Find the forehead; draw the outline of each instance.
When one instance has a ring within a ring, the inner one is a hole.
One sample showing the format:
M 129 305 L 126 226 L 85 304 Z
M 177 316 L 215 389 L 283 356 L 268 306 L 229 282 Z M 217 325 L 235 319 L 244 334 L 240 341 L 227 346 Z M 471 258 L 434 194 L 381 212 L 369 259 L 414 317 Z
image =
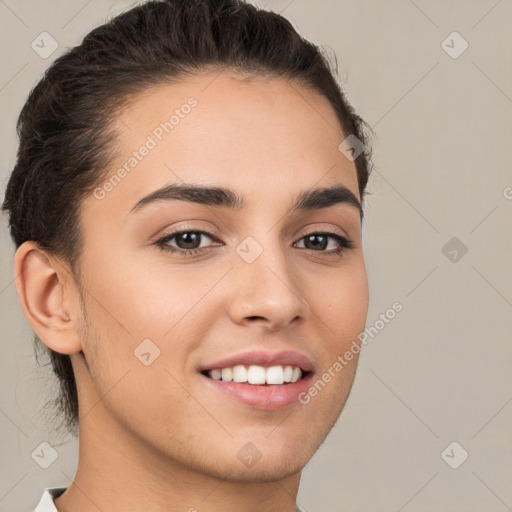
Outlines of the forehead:
M 306 89 L 297 82 L 262 76 L 250 77 L 240 74 L 207 73 L 189 77 L 177 83 L 154 86 L 133 98 L 118 116 L 115 125 L 118 136 L 118 156 L 106 176 L 113 176 L 122 168 L 122 180 L 115 179 L 108 195 L 109 203 L 122 200 L 133 204 L 145 193 L 169 183 L 189 182 L 206 185 L 228 186 L 240 190 L 243 195 L 279 196 L 296 195 L 297 190 L 343 183 L 359 198 L 355 165 L 342 154 L 338 148 L 344 137 L 336 115 L 328 100 L 319 93 Z

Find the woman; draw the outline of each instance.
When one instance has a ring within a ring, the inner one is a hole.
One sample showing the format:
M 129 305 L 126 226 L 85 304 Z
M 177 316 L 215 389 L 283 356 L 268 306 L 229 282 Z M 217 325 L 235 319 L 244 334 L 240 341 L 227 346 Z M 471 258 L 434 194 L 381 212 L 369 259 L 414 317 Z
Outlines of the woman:
M 32 92 L 19 118 L 20 147 L 3 206 L 9 214 L 11 233 L 17 248 L 15 266 L 17 294 L 39 345 L 46 348 L 62 390 L 58 406 L 68 430 L 79 436 L 80 456 L 72 485 L 46 489 L 36 510 L 259 511 L 300 511 L 296 500 L 302 470 L 336 422 L 349 395 L 357 366 L 358 352 L 340 362 L 364 328 L 368 306 L 368 287 L 361 236 L 364 195 L 370 171 L 370 153 L 362 119 L 353 111 L 318 48 L 300 37 L 285 18 L 237 0 L 162 0 L 138 6 L 89 33 L 82 43 L 56 60 Z

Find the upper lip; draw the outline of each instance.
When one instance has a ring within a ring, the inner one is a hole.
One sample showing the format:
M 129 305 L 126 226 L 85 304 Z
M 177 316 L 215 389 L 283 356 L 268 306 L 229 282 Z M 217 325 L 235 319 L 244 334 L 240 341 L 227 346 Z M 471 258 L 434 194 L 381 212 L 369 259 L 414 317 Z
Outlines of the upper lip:
M 270 352 L 254 350 L 233 355 L 216 361 L 210 364 L 205 365 L 200 368 L 200 371 L 227 368 L 239 365 L 251 365 L 270 366 L 285 365 L 297 366 L 307 372 L 313 371 L 313 365 L 310 359 L 306 356 L 295 351 L 287 350 L 276 352 Z

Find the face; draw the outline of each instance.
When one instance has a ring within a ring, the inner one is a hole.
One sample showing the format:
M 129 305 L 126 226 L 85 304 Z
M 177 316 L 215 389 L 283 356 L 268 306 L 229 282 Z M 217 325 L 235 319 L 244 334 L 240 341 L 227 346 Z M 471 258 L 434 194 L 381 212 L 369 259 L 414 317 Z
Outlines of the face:
M 91 196 L 85 199 L 81 213 L 85 244 L 81 264 L 87 324 L 82 343 L 90 374 L 82 371 L 79 357 L 73 356 L 81 400 L 88 400 L 81 426 L 85 431 L 92 422 L 112 424 L 133 442 L 161 460 L 234 481 L 271 481 L 296 473 L 307 463 L 337 420 L 349 394 L 357 363 L 357 354 L 340 369 L 338 362 L 364 329 L 368 305 L 368 289 L 362 245 L 360 212 L 347 198 L 360 199 L 355 166 L 337 148 L 345 138 L 331 106 L 323 96 L 278 79 L 256 78 L 249 81 L 237 74 L 207 74 L 146 91 L 131 102 L 115 122 L 119 136 L 118 155 L 108 175 Z M 304 192 L 340 187 L 320 204 L 298 200 Z M 229 192 L 189 192 L 185 201 L 172 189 L 154 194 L 159 189 L 174 186 L 225 189 Z

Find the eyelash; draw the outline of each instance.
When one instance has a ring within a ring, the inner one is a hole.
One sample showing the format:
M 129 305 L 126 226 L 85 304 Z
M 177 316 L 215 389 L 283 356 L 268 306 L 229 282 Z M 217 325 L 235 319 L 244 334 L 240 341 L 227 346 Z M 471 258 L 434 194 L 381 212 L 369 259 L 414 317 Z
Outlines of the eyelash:
M 178 235 L 188 233 L 192 233 L 205 235 L 215 241 L 216 241 L 215 237 L 208 232 L 200 230 L 184 229 L 178 231 L 174 231 L 166 234 L 161 238 L 155 242 L 156 247 L 163 252 L 168 252 L 181 255 L 186 257 L 193 256 L 201 252 L 208 252 L 214 248 L 212 247 L 205 248 L 187 249 L 172 248 L 165 243 L 168 242 Z M 341 256 L 345 251 L 354 247 L 353 241 L 335 232 L 327 231 L 314 231 L 303 236 L 298 240 L 302 240 L 308 236 L 317 235 L 329 236 L 337 241 L 341 245 L 338 249 L 327 251 L 322 250 L 318 251 L 311 249 L 304 249 L 311 252 L 322 253 L 332 256 Z

